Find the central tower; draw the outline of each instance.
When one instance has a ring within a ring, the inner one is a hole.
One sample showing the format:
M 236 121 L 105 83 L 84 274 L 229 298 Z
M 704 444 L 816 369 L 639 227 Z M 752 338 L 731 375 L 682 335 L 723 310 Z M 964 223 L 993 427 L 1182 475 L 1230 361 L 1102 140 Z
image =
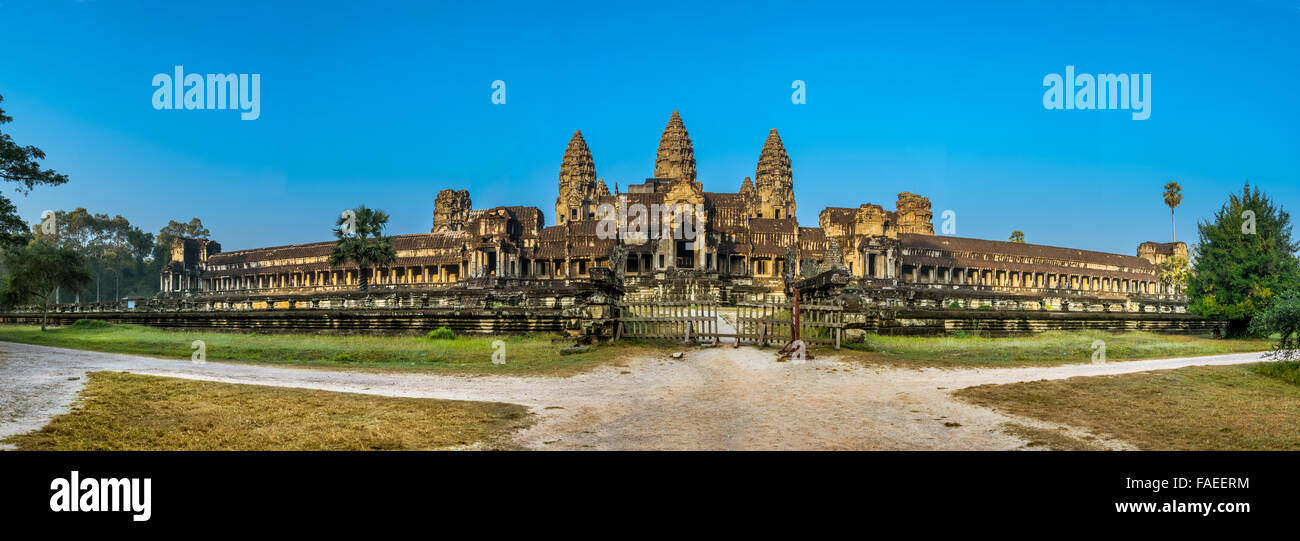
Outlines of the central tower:
M 686 181 L 693 183 L 696 181 L 696 163 L 693 153 L 693 146 L 686 129 L 677 111 L 673 111 L 668 124 L 662 134 L 656 157 L 654 174 L 655 178 L 668 178 Z
M 575 131 L 566 149 L 559 173 L 559 187 L 555 210 L 557 224 L 588 219 L 594 215 L 596 196 L 601 190 L 596 174 L 593 157 L 580 131 Z M 602 191 L 607 193 L 607 188 Z
M 772 129 L 762 148 L 756 169 L 754 185 L 759 201 L 759 216 L 767 218 L 789 218 L 795 216 L 796 206 L 793 191 L 791 162 L 776 129 Z

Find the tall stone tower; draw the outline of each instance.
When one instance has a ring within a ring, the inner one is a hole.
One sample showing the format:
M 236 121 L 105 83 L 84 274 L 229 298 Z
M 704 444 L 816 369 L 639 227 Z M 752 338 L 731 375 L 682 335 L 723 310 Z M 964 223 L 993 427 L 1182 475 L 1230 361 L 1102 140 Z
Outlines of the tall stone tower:
M 558 195 L 555 208 L 557 224 L 564 224 L 571 221 L 588 219 L 594 215 L 597 189 L 597 178 L 592 155 L 580 131 L 575 132 L 567 146 L 559 173 Z
M 929 198 L 907 192 L 903 192 L 898 195 L 896 206 L 896 226 L 899 233 L 934 235 L 934 229 L 932 221 L 933 214 L 931 210 L 931 203 Z
M 791 162 L 776 129 L 771 129 L 760 154 L 755 176 L 755 186 L 760 204 L 759 215 L 765 218 L 788 218 L 794 216 L 796 207 L 793 190 Z
M 462 231 L 467 223 L 472 204 L 468 190 L 458 190 L 444 189 L 437 194 L 434 207 L 432 232 L 449 231 Z
M 677 111 L 673 111 L 668 124 L 662 134 L 659 147 L 656 156 L 654 178 L 668 178 L 685 181 L 692 183 L 696 183 L 696 163 L 693 153 L 693 146 L 683 122 Z

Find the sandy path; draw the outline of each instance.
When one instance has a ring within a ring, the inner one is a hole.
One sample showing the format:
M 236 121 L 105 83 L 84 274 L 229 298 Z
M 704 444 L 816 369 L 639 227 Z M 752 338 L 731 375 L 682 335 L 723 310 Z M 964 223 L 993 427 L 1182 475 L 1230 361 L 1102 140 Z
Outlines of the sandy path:
M 209 362 L 204 364 L 0 342 L 0 438 L 42 427 L 52 416 L 67 410 L 89 371 L 110 370 L 205 380 L 399 396 L 510 402 L 528 406 L 539 416 L 538 423 L 515 436 L 523 446 L 541 449 L 1018 449 L 1026 442 L 1001 432 L 997 426 L 1008 421 L 1044 426 L 955 400 L 948 393 L 966 386 L 1168 369 L 1190 366 L 1246 363 L 1262 361 L 1260 353 L 1049 367 L 993 369 L 906 369 L 862 366 L 824 357 L 801 364 L 775 362 L 772 349 L 722 347 L 687 350 L 683 359 L 645 358 L 630 361 L 627 367 L 604 367 L 569 378 L 470 377 L 415 374 L 376 374 Z M 1124 442 L 1101 442 L 1113 448 L 1126 448 Z

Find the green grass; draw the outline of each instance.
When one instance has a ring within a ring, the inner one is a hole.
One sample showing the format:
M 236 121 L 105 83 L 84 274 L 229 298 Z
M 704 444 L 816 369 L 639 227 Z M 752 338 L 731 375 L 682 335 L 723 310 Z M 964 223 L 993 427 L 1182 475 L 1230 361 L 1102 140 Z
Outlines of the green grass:
M 1255 372 L 1259 374 L 1271 377 L 1296 385 L 1300 385 L 1300 361 L 1285 361 L 1281 362 L 1275 362 L 1256 365 L 1254 367 Z
M 513 404 L 379 396 L 303 389 L 199 381 L 115 372 L 92 372 L 71 412 L 54 417 L 43 429 L 5 439 L 21 450 L 319 450 L 491 449 L 510 448 L 509 434 L 534 422 L 526 407 Z
M 1271 341 L 1259 339 L 1214 339 L 1208 336 L 1165 335 L 1146 332 L 1112 333 L 1097 331 L 1052 331 L 1040 334 L 1014 337 L 944 336 L 911 337 L 867 335 L 865 343 L 846 343 L 841 346 L 853 352 L 844 357 L 865 362 L 923 366 L 1039 366 L 1091 362 L 1094 340 L 1105 341 L 1107 361 L 1116 361 L 1268 351 Z
M 420 336 L 383 336 L 239 333 L 204 331 L 174 331 L 142 326 L 110 324 L 100 321 L 83 320 L 73 325 L 41 332 L 38 326 L 0 326 L 0 341 L 6 341 L 105 352 L 134 354 L 189 361 L 192 341 L 203 340 L 207 360 L 268 363 L 281 365 L 389 371 L 426 371 L 451 373 L 564 376 L 584 371 L 598 365 L 634 357 L 642 348 L 631 344 L 602 344 L 582 353 L 561 356 L 560 351 L 568 342 L 552 343 L 553 335 L 482 336 L 460 336 L 449 339 L 431 339 Z M 493 342 L 500 339 L 504 346 L 505 364 L 493 364 Z
M 1064 380 L 1026 382 L 1002 385 L 984 385 L 957 390 L 953 396 L 1011 414 L 1084 429 L 1091 433 L 1128 442 L 1146 450 L 1300 450 L 1300 386 L 1282 378 L 1263 375 L 1269 365 L 1235 365 L 1186 368 L 1110 376 L 1077 377 Z

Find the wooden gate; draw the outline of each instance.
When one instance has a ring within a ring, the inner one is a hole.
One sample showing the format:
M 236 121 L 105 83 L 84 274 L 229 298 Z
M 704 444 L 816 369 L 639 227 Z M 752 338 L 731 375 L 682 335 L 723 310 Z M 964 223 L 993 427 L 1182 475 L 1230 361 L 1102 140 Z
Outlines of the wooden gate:
M 616 340 L 623 337 L 632 338 L 710 342 L 722 339 L 736 339 L 735 344 L 768 345 L 784 345 L 791 340 L 793 322 L 790 303 L 742 304 L 721 309 L 718 303 L 679 301 L 627 301 L 620 304 Z M 830 346 L 839 349 L 844 318 L 842 306 L 830 304 L 809 304 L 800 306 L 800 337 L 808 345 Z M 723 324 L 735 329 L 719 329 L 720 315 Z
M 673 339 L 689 342 L 693 339 L 701 341 L 713 341 L 719 337 L 718 322 L 718 304 L 681 301 L 628 301 L 620 304 L 616 338 Z
M 791 340 L 793 323 L 790 303 L 766 303 L 753 305 L 737 305 L 736 310 L 736 333 L 740 341 L 761 346 L 772 344 L 783 345 Z M 800 304 L 800 337 L 806 344 L 829 346 L 839 350 L 844 318 L 842 306 L 830 304 Z

